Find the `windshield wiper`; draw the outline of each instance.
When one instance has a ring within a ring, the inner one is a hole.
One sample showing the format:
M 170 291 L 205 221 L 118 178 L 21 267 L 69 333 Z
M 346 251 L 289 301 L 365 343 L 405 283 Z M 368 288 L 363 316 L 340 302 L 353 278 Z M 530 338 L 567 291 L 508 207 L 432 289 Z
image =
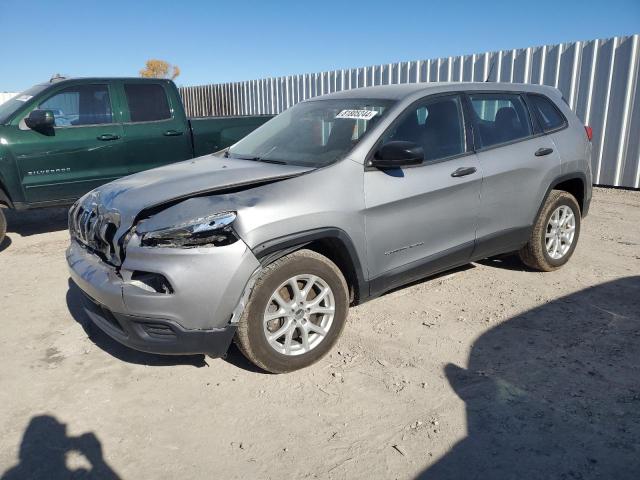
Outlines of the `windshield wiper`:
M 235 154 L 230 154 L 228 150 L 225 154 L 225 158 L 237 158 L 235 159 L 254 161 L 267 163 L 276 164 L 286 165 L 288 163 L 280 160 L 268 159 L 257 156 L 251 157 L 245 157 Z

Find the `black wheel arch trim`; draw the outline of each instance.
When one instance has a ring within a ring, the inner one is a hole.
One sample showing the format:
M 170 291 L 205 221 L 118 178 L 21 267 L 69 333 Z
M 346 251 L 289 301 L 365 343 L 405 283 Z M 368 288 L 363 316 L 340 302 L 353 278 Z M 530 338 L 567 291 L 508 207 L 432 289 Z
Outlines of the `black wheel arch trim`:
M 369 283 L 365 278 L 363 267 L 353 241 L 347 232 L 337 227 L 324 227 L 295 233 L 276 238 L 262 243 L 255 246 L 252 250 L 254 254 L 263 267 L 290 253 L 300 249 L 317 241 L 330 239 L 339 241 L 346 247 L 346 253 L 353 269 L 356 294 L 356 303 L 361 303 L 369 298 Z
M 541 202 L 534 218 L 532 219 L 534 224 L 543 208 L 550 193 L 558 185 L 566 181 L 578 179 L 582 181 L 583 185 L 583 196 L 582 203 L 577 199 L 581 211 L 581 215 L 583 218 L 587 215 L 589 208 L 589 199 L 586 198 L 586 192 L 588 187 L 586 174 L 577 171 L 570 173 L 564 174 L 555 178 L 550 184 Z

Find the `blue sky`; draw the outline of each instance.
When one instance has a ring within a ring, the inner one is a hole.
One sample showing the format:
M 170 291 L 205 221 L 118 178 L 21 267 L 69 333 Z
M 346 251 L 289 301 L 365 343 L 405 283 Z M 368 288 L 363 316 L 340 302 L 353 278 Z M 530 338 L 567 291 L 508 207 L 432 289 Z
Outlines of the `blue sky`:
M 264 1 L 88 0 L 0 0 L 0 91 L 19 91 L 58 73 L 74 76 L 135 76 L 148 58 L 161 58 L 178 65 L 183 71 L 176 83 L 184 85 L 224 82 L 453 55 L 640 33 L 640 0 L 567 1 L 563 0 L 489 1 L 368 0 Z

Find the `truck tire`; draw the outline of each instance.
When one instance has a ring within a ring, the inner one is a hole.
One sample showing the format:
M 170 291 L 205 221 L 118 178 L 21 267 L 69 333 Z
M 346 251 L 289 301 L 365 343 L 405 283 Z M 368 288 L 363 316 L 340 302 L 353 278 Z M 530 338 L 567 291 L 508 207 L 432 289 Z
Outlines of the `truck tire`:
M 524 264 L 536 270 L 548 272 L 558 269 L 568 261 L 573 254 L 579 238 L 581 223 L 581 212 L 575 197 L 565 191 L 552 190 L 539 214 L 533 227 L 529 241 L 518 253 Z
M 0 247 L 3 243 L 5 238 L 7 225 L 6 218 L 4 214 L 4 209 L 0 207 Z
M 342 273 L 331 260 L 313 251 L 304 249 L 285 256 L 266 267 L 256 282 L 249 301 L 239 322 L 235 340 L 241 351 L 252 363 L 271 373 L 284 373 L 306 367 L 318 361 L 333 347 L 345 325 L 349 304 L 348 286 Z

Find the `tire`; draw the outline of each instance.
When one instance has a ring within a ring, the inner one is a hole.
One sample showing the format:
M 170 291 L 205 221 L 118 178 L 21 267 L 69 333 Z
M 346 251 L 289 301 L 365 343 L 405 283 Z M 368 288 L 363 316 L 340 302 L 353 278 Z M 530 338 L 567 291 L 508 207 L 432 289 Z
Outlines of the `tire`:
M 4 241 L 6 233 L 6 229 L 7 225 L 6 218 L 4 214 L 4 209 L 0 207 L 0 247 Z
M 306 367 L 318 361 L 333 347 L 345 326 L 349 304 L 348 288 L 343 274 L 331 260 L 313 251 L 304 249 L 282 257 L 265 268 L 255 285 L 248 303 L 238 325 L 235 341 L 242 352 L 252 363 L 271 373 L 286 373 Z M 294 297 L 292 283 L 298 287 L 298 296 Z M 323 313 L 308 313 L 318 311 Z
M 533 269 L 548 272 L 558 269 L 570 259 L 576 247 L 580 235 L 581 219 L 580 208 L 574 196 L 564 191 L 552 190 L 537 218 L 531 233 L 529 241 L 519 252 L 520 258 L 524 264 Z M 553 217 L 560 220 L 567 218 L 563 227 L 556 229 L 551 223 L 551 217 L 558 212 L 558 217 Z M 569 243 L 565 236 L 571 231 L 570 224 L 571 216 L 563 217 L 563 212 L 570 211 L 573 215 L 573 234 Z M 558 235 L 555 240 L 557 244 L 555 253 L 553 239 L 555 231 Z M 549 240 L 550 248 L 546 247 Z

